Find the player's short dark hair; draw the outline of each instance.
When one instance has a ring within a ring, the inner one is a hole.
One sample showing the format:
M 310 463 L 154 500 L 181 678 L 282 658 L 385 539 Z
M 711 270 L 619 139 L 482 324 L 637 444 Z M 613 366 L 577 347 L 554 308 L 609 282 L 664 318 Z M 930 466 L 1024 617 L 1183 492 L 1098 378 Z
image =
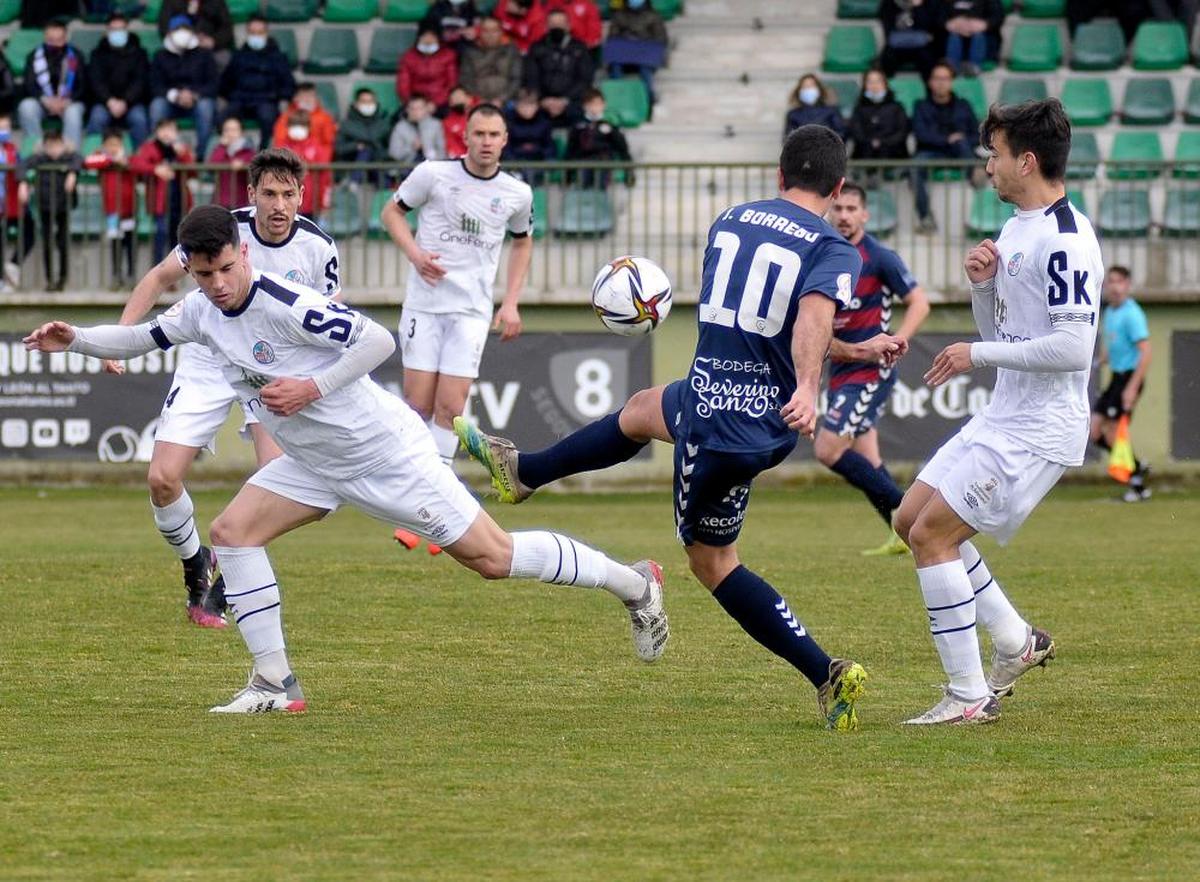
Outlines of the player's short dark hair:
M 280 181 L 293 181 L 298 188 L 302 184 L 306 171 L 304 161 L 294 152 L 287 148 L 273 147 L 259 151 L 252 159 L 248 167 L 249 182 L 251 186 L 257 188 L 264 175 L 268 174 Z
M 467 117 L 467 123 L 469 124 L 472 118 L 478 115 L 482 115 L 486 117 L 498 117 L 503 121 L 507 122 L 500 107 L 495 104 L 488 102 L 484 102 L 477 105 L 468 112 Z
M 1115 274 L 1127 280 L 1131 278 L 1131 272 L 1129 268 L 1123 265 L 1115 264 L 1107 268 L 1107 272 L 1110 273 Z
M 240 244 L 240 239 L 237 221 L 229 210 L 219 205 L 207 204 L 192 209 L 181 221 L 178 228 L 178 240 L 180 247 L 189 261 L 193 256 L 198 254 L 212 259 L 219 255 L 226 247 L 231 245 L 236 249 Z
M 1032 100 L 1014 105 L 993 104 L 980 128 L 981 144 L 991 150 L 994 134 L 1001 131 L 1013 155 L 1030 152 L 1036 157 L 1042 176 L 1051 182 L 1064 180 L 1071 143 L 1071 124 L 1062 103 L 1055 97 L 1039 100 Z
M 817 124 L 808 124 L 799 127 L 790 133 L 785 140 L 780 157 L 780 167 L 783 177 L 783 186 L 785 190 L 794 188 L 826 197 L 830 196 L 837 185 L 845 176 L 847 159 L 844 141 L 830 128 Z
M 853 194 L 857 196 L 864 207 L 868 204 L 867 190 L 862 185 L 847 180 L 843 185 L 841 191 L 841 195 Z

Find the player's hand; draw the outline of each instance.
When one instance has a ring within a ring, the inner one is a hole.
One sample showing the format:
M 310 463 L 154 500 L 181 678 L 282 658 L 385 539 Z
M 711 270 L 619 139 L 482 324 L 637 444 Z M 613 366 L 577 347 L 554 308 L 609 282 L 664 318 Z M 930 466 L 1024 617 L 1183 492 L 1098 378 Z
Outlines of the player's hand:
M 103 359 L 102 364 L 103 372 L 115 375 L 121 375 L 125 373 L 125 366 L 123 361 L 111 359 Z
M 814 437 L 817 417 L 815 395 L 815 391 L 802 389 L 798 387 L 790 399 L 781 410 L 781 414 L 787 426 L 791 429 L 810 439 Z
M 416 258 L 412 262 L 420 277 L 430 285 L 435 285 L 446 275 L 446 270 L 439 264 L 440 254 L 426 251 L 419 251 Z
M 958 342 L 944 348 L 935 358 L 929 371 L 924 375 L 924 379 L 929 386 L 936 388 L 955 376 L 968 372 L 973 369 L 970 352 L 971 344 L 964 342 Z
M 890 368 L 908 351 L 909 343 L 905 338 L 885 333 L 880 333 L 860 344 L 863 354 L 862 361 L 874 363 Z
M 1000 259 L 1000 253 L 994 242 L 990 239 L 986 239 L 969 251 L 964 263 L 964 267 L 970 281 L 974 283 L 983 282 L 995 277 Z
M 260 396 L 264 404 L 271 413 L 280 416 L 291 416 L 322 396 L 313 379 L 278 378 L 260 389 Z
M 514 339 L 522 332 L 522 321 L 517 306 L 502 304 L 496 311 L 491 329 L 500 331 L 502 342 Z
M 58 321 L 43 324 L 23 339 L 26 351 L 33 351 L 54 352 L 65 351 L 75 338 L 75 330 L 69 323 Z

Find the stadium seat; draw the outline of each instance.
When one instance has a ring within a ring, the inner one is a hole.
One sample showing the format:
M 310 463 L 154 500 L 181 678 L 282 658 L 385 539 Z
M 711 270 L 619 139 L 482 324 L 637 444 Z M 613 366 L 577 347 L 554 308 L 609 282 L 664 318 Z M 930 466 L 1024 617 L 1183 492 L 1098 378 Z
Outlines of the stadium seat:
M 401 55 L 413 46 L 417 35 L 415 26 L 402 27 L 381 27 L 373 28 L 364 69 L 367 73 L 390 74 L 395 75 Z
M 361 23 L 369 21 L 375 17 L 378 11 L 378 0 L 327 0 L 323 14 L 323 21 L 331 23 Z
M 0 0 L 0 24 L 8 24 L 14 21 L 19 15 L 21 4 L 21 0 Z
M 146 0 L 142 20 L 147 23 L 156 24 L 161 13 L 162 0 Z
M 1138 78 L 1127 81 L 1122 110 L 1122 120 L 1126 125 L 1153 126 L 1165 125 L 1171 122 L 1175 116 L 1174 96 L 1171 83 L 1167 78 Z
M 533 239 L 539 239 L 544 238 L 548 229 L 548 191 L 544 186 L 533 189 L 532 211 L 533 215 Z
M 837 9 L 837 18 L 842 19 L 875 19 L 879 14 L 880 0 L 838 0 Z
M 893 233 L 898 225 L 898 214 L 896 202 L 893 192 L 889 189 L 869 191 L 867 201 L 869 213 L 869 219 L 866 226 L 867 231 L 876 237 L 887 237 Z
M 659 13 L 663 19 L 668 21 L 676 17 L 682 10 L 683 4 L 683 0 L 655 0 L 654 7 Z
M 1185 101 L 1185 105 L 1183 109 L 1183 116 L 1185 121 L 1190 124 L 1196 124 L 1200 123 L 1200 78 L 1195 78 L 1190 82 Z
M 326 231 L 336 239 L 345 239 L 360 235 L 364 232 L 364 221 L 362 207 L 358 193 L 353 192 L 346 187 L 340 186 L 334 188 L 332 199 L 332 206 L 328 216 Z
M 894 96 L 911 118 L 916 102 L 926 97 L 926 86 L 919 76 L 907 76 L 895 76 L 890 83 Z
M 1112 150 L 1108 158 L 1110 163 L 1107 172 L 1109 179 L 1122 180 L 1157 178 L 1161 172 L 1161 168 L 1156 165 L 1163 161 L 1163 152 L 1158 132 L 1120 131 L 1114 138 Z
M 1175 165 L 1172 171 L 1172 177 L 1181 178 L 1195 179 L 1200 178 L 1200 130 L 1185 130 L 1178 135 L 1174 157 Z
M 305 22 L 314 17 L 318 4 L 317 0 L 267 0 L 265 10 L 265 17 L 271 22 Z
M 319 27 L 314 30 L 303 69 L 308 74 L 345 74 L 359 66 L 359 53 L 356 33 L 353 28 L 327 28 Z
M 1062 61 L 1062 49 L 1058 26 L 1046 24 L 1021 24 L 1016 27 L 1013 34 L 1008 66 L 1010 70 L 1030 72 L 1054 71 Z
M 1065 14 L 1066 0 L 1023 0 L 1021 7 L 1021 16 L 1027 18 L 1062 18 Z
M 78 204 L 70 211 L 68 227 L 72 238 L 97 238 L 104 234 L 106 226 L 105 212 L 103 208 L 101 190 L 96 186 L 81 186 L 78 190 Z
M 1124 62 L 1127 52 L 1125 37 L 1118 23 L 1111 19 L 1102 19 L 1078 25 L 1073 39 L 1070 60 L 1070 65 L 1073 69 L 1093 71 L 1114 70 L 1120 67 Z
M 1149 195 L 1146 190 L 1117 189 L 1106 191 L 1101 198 L 1097 228 L 1101 235 L 1117 237 L 1140 237 L 1148 234 L 1151 221 Z
M 349 94 L 351 98 L 360 88 L 368 88 L 374 93 L 380 106 L 380 111 L 390 118 L 396 114 L 400 107 L 400 100 L 396 93 L 394 79 L 365 79 L 355 81 Z
M 1139 26 L 1132 44 L 1132 65 L 1137 70 L 1178 70 L 1188 61 L 1188 44 L 1187 35 L 1183 25 L 1177 22 L 1145 21 Z
M 1173 189 L 1168 191 L 1162 226 L 1163 235 L 1177 237 L 1200 237 L 1200 190 L 1177 190 Z
M 953 90 L 955 94 L 968 102 L 971 106 L 977 120 L 981 121 L 987 116 L 988 108 L 988 102 L 985 91 L 983 80 L 978 78 L 963 78 L 955 78 L 953 85 Z
M 233 22 L 238 23 L 244 23 L 248 21 L 251 16 L 259 14 L 261 9 L 259 0 L 227 0 L 227 5 Z
M 967 225 L 967 234 L 974 238 L 996 237 L 1003 225 L 1013 214 L 1013 205 L 1001 201 L 994 188 L 987 187 L 974 192 Z
M 874 61 L 878 51 L 874 30 L 871 26 L 859 25 L 842 25 L 833 27 L 827 32 L 824 54 L 823 69 L 830 72 L 861 72 L 867 70 Z
M 1086 216 L 1090 218 L 1085 197 L 1083 191 L 1078 189 L 1068 189 L 1065 194 L 1072 205 Z
M 856 79 L 846 78 L 832 78 L 825 80 L 825 85 L 836 94 L 840 111 L 847 119 L 851 115 L 860 95 L 861 90 L 860 81 Z
M 326 80 L 315 82 L 316 90 L 322 106 L 334 119 L 340 119 L 341 115 L 340 110 L 340 102 L 335 82 Z
M 162 48 L 162 38 L 156 28 L 143 28 L 134 30 L 138 37 L 143 48 L 151 58 Z
M 1101 126 L 1107 124 L 1113 114 L 1113 105 L 1108 80 L 1099 78 L 1070 78 L 1064 83 L 1061 99 L 1073 126 Z
M 569 189 L 565 191 L 561 210 L 552 228 L 556 236 L 598 236 L 605 235 L 613 229 L 614 223 L 612 207 L 606 191 L 601 189 Z
M 1045 81 L 1040 78 L 1007 78 L 1002 83 L 998 98 L 998 104 L 1016 104 L 1031 100 L 1040 100 L 1046 98 L 1048 93 Z
M 1089 180 L 1094 177 L 1100 160 L 1100 154 L 1096 135 L 1090 132 L 1078 132 L 1073 134 L 1066 175 L 1068 179 L 1077 180 Z
M 627 77 L 620 79 L 609 79 L 601 82 L 600 89 L 604 95 L 606 103 L 605 117 L 614 124 L 624 128 L 635 128 L 647 120 L 650 112 L 649 98 L 644 84 L 640 78 Z
M 417 23 L 423 18 L 429 8 L 429 4 L 424 0 L 385 0 L 382 18 L 385 22 L 396 23 Z
M 42 29 L 17 29 L 9 34 L 4 50 L 5 57 L 12 71 L 18 76 L 22 74 L 27 57 L 43 40 Z
M 87 60 L 92 52 L 104 38 L 104 31 L 97 29 L 88 29 L 78 28 L 71 31 L 69 41 Z
M 270 35 L 288 59 L 290 65 L 294 70 L 299 64 L 299 51 L 296 33 L 293 28 L 270 28 Z

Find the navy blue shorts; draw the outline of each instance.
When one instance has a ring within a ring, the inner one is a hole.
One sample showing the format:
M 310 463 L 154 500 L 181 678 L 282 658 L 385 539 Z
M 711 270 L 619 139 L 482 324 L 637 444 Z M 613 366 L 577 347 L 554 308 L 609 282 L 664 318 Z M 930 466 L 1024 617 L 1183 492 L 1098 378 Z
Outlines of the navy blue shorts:
M 872 383 L 848 383 L 829 391 L 827 405 L 822 424 L 824 428 L 836 434 L 856 438 L 871 430 L 886 412 L 886 407 L 897 378 L 896 370 L 892 370 L 887 377 Z
M 747 508 L 752 481 L 759 474 L 777 465 L 791 453 L 796 443 L 795 436 L 776 448 L 763 451 L 733 452 L 707 449 L 691 443 L 677 432 L 681 410 L 680 398 L 684 381 L 677 381 L 664 388 L 662 403 L 664 419 L 674 439 L 673 499 L 677 534 L 683 544 L 689 546 L 698 543 L 713 546 L 726 546 L 735 542 L 740 532 Z

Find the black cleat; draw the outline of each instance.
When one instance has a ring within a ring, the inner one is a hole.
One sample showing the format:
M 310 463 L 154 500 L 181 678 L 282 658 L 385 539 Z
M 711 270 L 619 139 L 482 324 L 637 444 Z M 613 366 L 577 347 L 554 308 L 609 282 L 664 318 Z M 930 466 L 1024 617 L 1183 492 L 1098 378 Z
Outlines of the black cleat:
M 217 629 L 225 628 L 227 624 L 223 616 L 225 606 L 223 578 L 218 577 L 214 580 L 216 565 L 216 558 L 208 547 L 202 546 L 195 557 L 184 562 L 184 581 L 188 596 L 187 605 L 188 618 L 198 626 Z

